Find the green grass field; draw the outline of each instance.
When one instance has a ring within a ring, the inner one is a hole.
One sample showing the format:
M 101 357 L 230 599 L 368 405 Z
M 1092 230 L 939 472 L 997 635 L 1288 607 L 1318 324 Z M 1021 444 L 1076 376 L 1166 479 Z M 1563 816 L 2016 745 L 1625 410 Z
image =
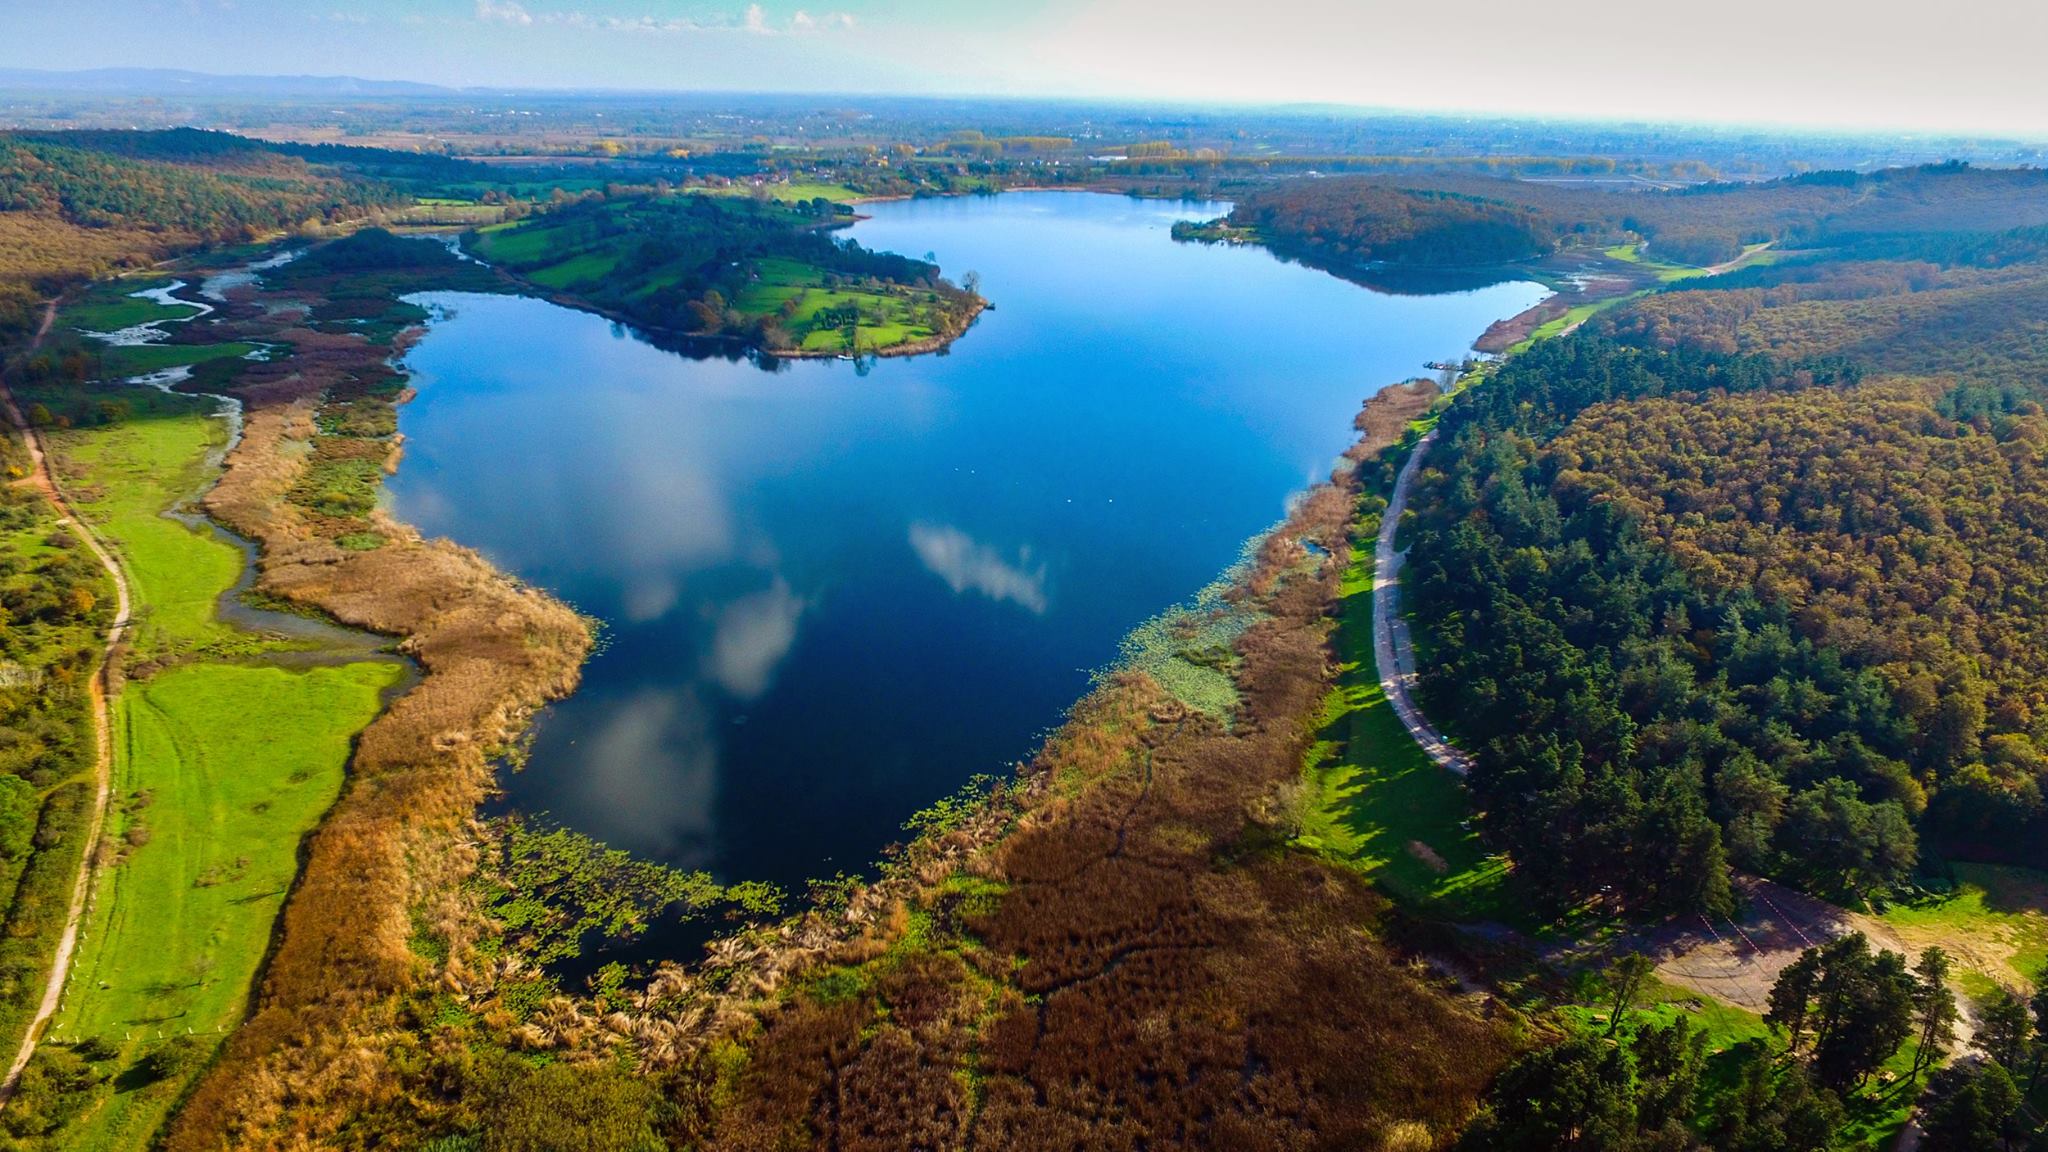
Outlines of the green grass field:
M 1880 916 L 1916 951 L 1931 945 L 1945 948 L 1957 961 L 1956 981 L 1966 994 L 1983 999 L 2001 983 L 2024 992 L 2048 965 L 2048 875 L 2021 867 L 1960 863 L 1952 866 L 1955 883 L 1951 892 L 1938 897 L 1890 907 Z
M 241 1017 L 274 921 L 296 873 L 298 845 L 339 794 L 352 737 L 376 715 L 380 695 L 402 672 L 396 663 L 363 663 L 302 671 L 218 664 L 185 665 L 124 687 L 117 709 L 116 803 L 108 824 L 120 861 L 102 871 L 63 1006 L 50 1033 L 58 1041 L 99 1040 L 109 1069 L 124 1068 L 170 1039 L 190 1034 L 209 1050 Z M 144 1148 L 182 1085 L 130 1073 L 116 1078 L 67 1136 L 66 1147 L 88 1149 Z
M 87 332 L 110 332 L 172 317 L 195 315 L 198 309 L 187 304 L 169 308 L 155 300 L 134 297 L 133 292 L 166 286 L 171 281 L 159 280 L 116 280 L 97 286 L 79 300 L 64 307 L 61 318 L 64 325 Z
M 1604 249 L 1604 253 L 1612 258 L 1641 266 L 1654 272 L 1660 282 L 1667 283 L 1710 275 L 1709 268 L 1657 260 L 1644 255 L 1641 244 L 1623 244 Z M 1768 251 L 1769 243 L 1756 243 L 1745 246 L 1741 255 L 1730 263 L 1730 271 L 1756 263 L 1769 263 L 1775 259 L 1776 253 Z
M 477 230 L 476 251 L 486 261 L 525 265 L 542 260 L 561 240 L 558 229 L 526 221 L 510 221 Z
M 137 387 L 131 400 L 137 407 L 134 417 L 109 427 L 59 432 L 52 441 L 81 513 L 101 529 L 120 553 L 136 602 L 135 652 L 150 657 L 205 650 L 247 650 L 253 640 L 215 619 L 215 600 L 239 578 L 243 554 L 228 542 L 161 514 L 198 493 L 210 479 L 206 455 L 225 443 L 226 430 L 209 400 L 170 396 Z
M 123 413 L 114 422 L 53 433 L 53 456 L 75 503 L 124 563 L 135 600 L 134 661 L 171 658 L 170 666 L 129 678 L 115 702 L 115 801 L 107 821 L 110 858 L 96 873 L 93 900 L 52 1038 L 89 1063 L 94 1074 L 68 1097 L 80 1109 L 57 1139 L 66 1149 L 143 1149 L 208 1053 L 242 1016 L 275 921 L 297 870 L 299 844 L 338 796 L 354 736 L 372 720 L 403 666 L 379 661 L 297 670 L 246 662 L 281 645 L 217 620 L 216 601 L 242 574 L 243 552 L 213 534 L 162 514 L 199 494 L 217 472 L 209 459 L 227 433 L 210 400 L 119 387 L 87 394 L 114 400 Z
M 824 274 L 817 268 L 792 260 L 769 258 L 757 262 L 758 280 L 732 303 L 743 312 L 758 313 L 776 312 L 791 298 L 797 302 L 788 322 L 798 330 L 814 324 L 820 311 L 852 305 L 864 314 L 880 314 L 885 320 L 880 324 L 864 322 L 857 326 L 853 344 L 849 344 L 843 327 L 815 328 L 806 334 L 801 346 L 807 351 L 835 353 L 884 348 L 909 341 L 931 338 L 933 329 L 919 322 L 913 304 L 903 295 L 824 287 Z
M 156 372 L 175 367 L 194 365 L 215 360 L 245 357 L 257 350 L 256 345 L 232 342 L 212 345 L 185 345 L 155 344 L 105 348 L 100 354 L 100 375 L 107 377 L 126 377 Z
M 610 249 L 580 253 L 558 263 L 527 273 L 528 278 L 546 287 L 562 290 L 577 284 L 598 279 L 610 274 L 623 258 L 624 252 L 617 250 Z
M 821 198 L 836 203 L 848 203 L 859 199 L 859 193 L 843 185 L 812 182 L 793 182 L 786 184 L 770 184 L 765 186 L 771 199 L 786 202 L 807 202 Z M 743 197 L 753 195 L 752 185 L 736 184 L 722 187 L 692 187 L 685 191 L 691 194 Z
M 1327 698 L 1309 761 L 1310 792 L 1298 844 L 1358 870 L 1393 897 L 1424 912 L 1460 922 L 1495 921 L 1536 928 L 1506 894 L 1506 859 L 1487 852 L 1470 824 L 1473 811 L 1460 780 L 1428 759 L 1402 726 L 1380 688 L 1372 646 L 1372 543 L 1368 532 L 1361 532 L 1343 582 L 1341 615 L 1335 639 L 1340 658 L 1338 687 Z M 1376 516 L 1366 527 L 1376 532 Z

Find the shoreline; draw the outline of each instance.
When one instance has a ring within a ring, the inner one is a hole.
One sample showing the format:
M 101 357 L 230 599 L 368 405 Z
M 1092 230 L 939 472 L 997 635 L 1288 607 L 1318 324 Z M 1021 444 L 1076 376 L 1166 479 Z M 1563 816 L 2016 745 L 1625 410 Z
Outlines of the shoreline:
M 247 430 L 205 502 L 208 513 L 260 546 L 258 589 L 319 608 L 344 624 L 402 638 L 401 648 L 419 662 L 424 676 L 413 692 L 379 714 L 360 738 L 343 795 L 307 842 L 301 879 L 280 917 L 277 948 L 262 973 L 257 1006 L 166 1131 L 169 1149 L 210 1148 L 224 1132 L 240 1143 L 264 1147 L 332 1132 L 342 1119 L 331 1110 L 375 1073 L 338 1067 L 337 1056 L 420 979 L 491 980 L 482 974 L 459 977 L 462 925 L 475 916 L 459 887 L 476 862 L 462 832 L 492 786 L 492 753 L 516 745 L 537 709 L 574 691 L 589 647 L 588 627 L 565 606 L 449 540 L 430 540 L 381 511 L 373 517 L 393 542 L 377 552 L 351 554 L 307 536 L 283 497 L 297 471 L 279 466 L 310 421 L 318 390 L 250 406 Z M 842 919 L 822 918 L 816 910 L 794 913 L 741 934 L 788 945 L 760 949 L 758 966 L 771 982 L 784 978 L 796 952 L 815 956 L 863 935 L 904 892 L 907 874 L 863 885 Z M 574 636 L 540 664 L 497 645 L 474 659 L 453 658 L 448 630 L 481 626 L 466 603 L 413 615 L 405 607 L 422 599 L 464 601 L 512 615 L 522 635 L 533 627 L 573 628 Z M 903 858 L 920 872 L 1004 842 L 1016 823 L 996 811 L 977 812 L 974 836 L 959 826 L 917 842 Z M 423 904 L 457 927 L 448 960 L 421 966 L 410 921 Z M 459 724 L 417 728 L 421 713 L 441 714 L 451 677 L 489 676 L 490 690 L 471 698 Z M 1338 487 L 1327 481 L 1300 492 L 1298 505 L 1333 499 Z M 423 328 L 415 325 L 381 355 L 397 363 Z M 1365 460 L 1363 437 L 1345 456 L 1349 478 Z M 402 575 L 375 558 L 394 551 L 409 557 Z M 666 961 L 663 970 L 698 970 L 702 960 Z M 1242 588 L 1251 595 L 1272 578 L 1254 572 Z M 1063 726 L 1032 761 L 1049 756 Z M 1283 532 L 1266 541 L 1266 550 L 1284 547 Z M 285 363 L 301 355 L 302 328 Z M 599 308 L 579 308 L 624 323 Z M 294 1104 L 279 1095 L 289 1082 Z

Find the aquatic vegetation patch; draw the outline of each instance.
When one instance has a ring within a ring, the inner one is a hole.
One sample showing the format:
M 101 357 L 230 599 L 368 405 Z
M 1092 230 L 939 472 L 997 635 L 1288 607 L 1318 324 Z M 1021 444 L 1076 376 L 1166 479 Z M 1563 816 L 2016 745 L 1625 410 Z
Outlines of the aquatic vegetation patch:
M 1240 702 L 1234 675 L 1240 661 L 1235 647 L 1248 628 L 1261 617 L 1257 609 L 1248 599 L 1230 596 L 1253 565 L 1268 533 L 1248 541 L 1236 562 L 1186 604 L 1174 606 L 1134 628 L 1121 642 L 1119 659 L 1109 672 L 1125 670 L 1145 673 L 1182 704 L 1228 725 Z

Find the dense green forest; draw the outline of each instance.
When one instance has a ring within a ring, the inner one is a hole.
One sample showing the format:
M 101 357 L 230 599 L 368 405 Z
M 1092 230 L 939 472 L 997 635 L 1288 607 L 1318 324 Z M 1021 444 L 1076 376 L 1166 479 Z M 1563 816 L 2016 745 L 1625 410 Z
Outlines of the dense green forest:
M 1859 901 L 1908 884 L 1926 854 L 2042 865 L 2043 712 L 2048 694 L 2037 624 L 2038 506 L 2048 508 L 2039 395 L 2048 342 L 2038 305 L 2048 290 L 2036 172 L 1980 173 L 1948 166 L 1865 177 L 1829 173 L 1745 189 L 1642 196 L 1632 229 L 1673 205 L 1702 208 L 1701 221 L 1752 199 L 1770 228 L 1738 237 L 1836 245 L 1783 263 L 1679 283 L 1509 362 L 1450 409 L 1413 526 L 1417 605 L 1435 662 L 1424 679 L 1431 711 L 1459 729 L 1478 761 L 1470 781 L 1488 838 L 1510 853 L 1529 888 L 1561 906 L 1608 891 L 1642 912 L 1722 908 L 1728 867 L 1762 873 L 1837 899 Z
M 1495 264 L 1541 255 L 1553 245 L 1543 221 L 1533 211 L 1498 200 L 1452 192 L 1392 188 L 1365 180 L 1291 181 L 1255 191 L 1238 201 L 1224 222 L 1261 238 L 1277 252 L 1319 264 L 1358 265 L 1378 262 L 1431 266 Z M 1177 229 L 1176 236 L 1199 236 L 1188 229 Z
M 1610 185 L 1528 181 L 1440 171 L 1288 181 L 1252 190 L 1242 197 L 1230 221 L 1257 228 L 1261 238 L 1281 252 L 1333 252 L 1351 257 L 1444 264 L 1511 260 L 1561 245 L 1605 245 L 1643 241 L 1656 259 L 1705 267 L 1732 260 L 1747 246 L 1767 242 L 1790 248 L 1840 248 L 1932 233 L 1980 233 L 2048 224 L 2048 172 L 2031 169 L 1979 170 L 1958 163 L 1864 173 L 1820 172 L 1752 183 L 1712 183 L 1671 190 L 1618 189 Z
M 1880 682 L 1795 633 L 1783 609 L 1742 588 L 1702 588 L 1618 506 L 1571 482 L 1547 440 L 1593 404 L 1717 390 L 1741 392 L 1845 381 L 1854 369 L 1835 363 L 1789 371 L 1766 358 L 1636 350 L 1582 337 L 1542 344 L 1512 361 L 1445 415 L 1446 453 L 1418 500 L 1412 557 L 1415 602 L 1434 661 L 1423 682 L 1430 712 L 1456 727 L 1476 756 L 1470 784 L 1487 836 L 1510 853 L 1530 890 L 1560 906 L 1610 889 L 1642 912 L 1727 908 L 1727 858 L 1849 897 L 1903 879 L 1917 852 L 1900 799 L 1885 793 L 1899 775 L 1904 735 Z
M 705 337 L 725 337 L 772 352 L 852 353 L 922 346 L 957 334 L 980 307 L 971 284 L 964 289 L 942 278 L 936 265 L 835 238 L 828 229 L 851 218 L 849 210 L 822 199 L 792 204 L 641 189 L 594 195 L 525 221 L 475 233 L 471 244 L 482 257 L 553 293 L 564 294 L 650 328 Z

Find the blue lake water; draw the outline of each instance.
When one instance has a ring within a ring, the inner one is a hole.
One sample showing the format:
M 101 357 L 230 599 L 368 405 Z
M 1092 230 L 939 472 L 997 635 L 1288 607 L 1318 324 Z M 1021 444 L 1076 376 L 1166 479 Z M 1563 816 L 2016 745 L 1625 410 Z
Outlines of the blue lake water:
M 1461 357 L 1487 324 L 1537 302 L 1544 290 L 1526 281 L 1438 296 L 1383 296 L 1255 250 L 1174 244 L 1171 222 L 1220 215 L 1228 205 L 1164 203 L 1090 194 L 1012 193 L 998 197 L 879 203 L 851 234 L 868 247 L 935 256 L 953 278 L 974 269 L 994 307 L 947 354 L 881 361 L 863 376 L 848 362 L 797 361 L 772 372 L 746 362 L 692 360 L 648 345 L 604 319 L 526 298 L 437 294 L 446 313 L 408 356 L 419 396 L 400 411 L 406 458 L 390 485 L 398 516 L 467 545 L 606 622 L 580 691 L 542 718 L 527 767 L 504 780 L 510 802 L 622 847 L 720 876 L 787 884 L 865 867 L 911 813 L 979 774 L 1026 757 L 1132 627 L 1208 583 L 1349 445 L 1360 402 L 1385 384 L 1423 374 L 1425 360 Z

